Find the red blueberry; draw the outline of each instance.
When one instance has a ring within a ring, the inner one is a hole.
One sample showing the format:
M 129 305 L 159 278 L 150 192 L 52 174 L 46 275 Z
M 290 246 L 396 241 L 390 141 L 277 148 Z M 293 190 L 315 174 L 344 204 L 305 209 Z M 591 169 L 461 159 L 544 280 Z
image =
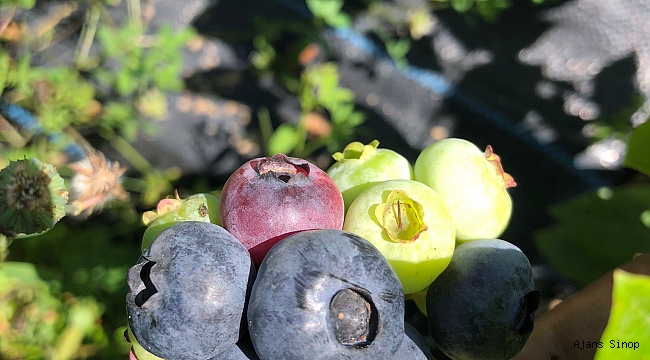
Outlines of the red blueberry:
M 259 264 L 272 246 L 285 237 L 295 232 L 312 229 L 342 229 L 344 217 L 344 208 L 342 196 L 336 185 L 325 172 L 304 159 L 289 157 L 283 154 L 277 154 L 271 157 L 264 157 L 250 160 L 233 173 L 225 183 L 220 199 L 220 213 L 223 227 L 235 236 L 249 251 L 255 263 Z

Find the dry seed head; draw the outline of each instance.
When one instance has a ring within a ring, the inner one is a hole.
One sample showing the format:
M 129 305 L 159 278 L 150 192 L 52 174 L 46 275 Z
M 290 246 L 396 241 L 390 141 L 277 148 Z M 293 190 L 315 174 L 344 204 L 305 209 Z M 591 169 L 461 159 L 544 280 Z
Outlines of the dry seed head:
M 92 151 L 88 153 L 86 158 L 70 165 L 70 167 L 75 173 L 71 182 L 71 204 L 75 208 L 72 212 L 75 216 L 80 214 L 87 216 L 100 209 L 105 205 L 114 199 L 123 200 L 128 199 L 128 193 L 122 188 L 120 177 L 128 170 L 124 167 L 121 167 L 118 162 L 112 162 L 107 160 L 102 152 Z
M 26 159 L 11 162 L 8 166 L 0 171 L 0 223 L 2 227 L 0 231 L 7 233 L 22 234 L 35 234 L 52 228 L 65 214 L 65 205 L 68 200 L 68 192 L 61 177 L 52 164 L 45 164 L 36 159 Z

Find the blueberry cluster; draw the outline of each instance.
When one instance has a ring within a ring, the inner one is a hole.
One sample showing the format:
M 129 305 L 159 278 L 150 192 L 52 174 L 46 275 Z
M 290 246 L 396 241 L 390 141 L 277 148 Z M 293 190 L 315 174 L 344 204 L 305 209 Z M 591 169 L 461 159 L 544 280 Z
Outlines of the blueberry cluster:
M 363 360 L 433 360 L 430 344 L 451 360 L 507 360 L 519 352 L 533 330 L 533 314 L 539 304 L 539 293 L 534 287 L 531 264 L 519 248 L 498 238 L 509 222 L 513 204 L 506 189 L 516 185 L 488 144 L 485 152 L 463 139 L 445 139 L 431 145 L 420 154 L 413 169 L 401 154 L 371 144 L 352 143 L 334 157 L 337 161 L 327 173 L 305 160 L 280 154 L 248 161 L 230 176 L 218 197 L 208 194 L 161 200 L 156 210 L 144 213 L 143 220 L 148 227 L 143 239 L 144 251 L 138 263 L 129 270 L 127 308 L 132 357 L 141 360 L 215 360 L 219 359 L 312 360 L 346 359 Z M 413 300 L 427 319 L 429 343 L 417 330 L 405 323 L 405 300 Z
M 127 295 L 128 324 L 135 340 L 148 353 L 162 359 L 391 359 L 430 359 L 430 353 L 417 330 L 404 327 L 404 297 L 399 280 L 388 262 L 371 243 L 359 236 L 342 230 L 309 230 L 290 235 L 271 249 L 257 271 L 246 248 L 221 226 L 205 222 L 187 221 L 176 224 L 161 232 L 142 255 L 138 263 L 129 269 L 128 280 L 130 291 Z

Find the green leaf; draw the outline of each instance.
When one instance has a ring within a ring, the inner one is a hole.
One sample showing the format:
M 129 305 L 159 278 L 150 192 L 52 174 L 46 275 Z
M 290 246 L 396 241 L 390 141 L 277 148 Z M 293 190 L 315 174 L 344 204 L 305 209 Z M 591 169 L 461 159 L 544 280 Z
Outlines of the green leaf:
M 295 128 L 287 124 L 282 124 L 274 131 L 269 140 L 267 147 L 267 153 L 271 154 L 275 154 L 279 153 L 288 154 L 296 147 L 299 136 Z
M 158 69 L 153 75 L 153 81 L 155 86 L 161 90 L 165 90 L 178 91 L 183 89 L 184 84 L 181 77 L 179 75 L 180 69 L 174 66 L 163 66 Z
M 0 272 L 3 277 L 14 278 L 20 281 L 25 286 L 31 286 L 39 284 L 42 280 L 39 276 L 34 264 L 25 262 L 7 262 L 0 265 Z
M 93 69 L 92 73 L 95 79 L 101 84 L 105 86 L 109 86 L 112 84 L 113 78 L 113 74 L 109 71 L 103 68 L 95 68 L 97 69 Z
M 318 100 L 321 105 L 327 108 L 331 111 L 339 106 L 341 106 L 344 104 L 348 104 L 352 105 L 354 98 L 354 93 L 350 90 L 346 88 L 335 88 L 327 91 L 323 91 L 318 93 Z
M 648 228 L 650 228 L 650 210 L 645 210 L 647 211 L 642 212 L 640 216 L 640 219 L 643 224 Z
M 342 124 L 346 124 L 349 118 L 354 112 L 354 104 L 350 103 L 345 103 L 341 104 L 336 104 L 339 105 L 330 109 L 330 116 L 332 121 L 335 125 Z
M 8 76 L 8 82 L 15 86 L 15 90 L 19 91 L 24 97 L 28 98 L 32 97 L 34 92 L 34 88 L 31 81 L 33 80 L 34 74 L 36 71 L 30 66 L 31 59 L 29 55 L 27 55 L 19 58 L 19 59 L 14 65 L 13 69 Z
M 630 135 L 627 152 L 624 162 L 624 166 L 630 167 L 647 175 L 650 175 L 650 121 L 647 121 L 635 128 Z
M 535 234 L 535 241 L 540 251 L 554 268 L 564 276 L 581 285 L 586 285 L 621 264 L 631 259 L 636 252 L 650 252 L 650 230 L 645 223 L 648 209 L 650 209 L 650 186 L 629 186 L 589 192 L 553 206 L 550 210 L 551 215 L 557 220 L 558 224 L 539 231 Z
M 101 126 L 108 128 L 113 129 L 119 126 L 123 123 L 129 121 L 135 117 L 135 113 L 133 108 L 128 104 L 123 103 L 119 102 L 108 102 L 104 108 L 104 113 L 101 120 Z
M 350 16 L 344 13 L 340 13 L 326 19 L 327 24 L 333 27 L 347 28 L 351 26 L 352 22 Z
M 494 0 L 490 1 L 476 1 L 476 7 L 478 12 L 485 20 L 494 22 L 494 21 L 498 20 L 500 14 L 502 10 L 506 9 L 510 5 L 505 1 L 497 1 Z
M 20 7 L 21 7 L 24 9 L 28 10 L 34 7 L 36 2 L 36 0 L 23 0 L 18 2 Z
M 650 347 L 648 343 L 650 336 L 650 276 L 629 273 L 617 268 L 613 275 L 613 287 L 611 312 L 609 320 L 600 340 L 602 347 L 597 349 L 594 359 L 599 360 L 615 359 L 620 360 L 629 360 L 650 359 Z
M 585 285 L 590 283 L 606 271 L 605 269 L 618 265 L 612 263 L 604 264 L 602 259 L 591 256 L 585 256 L 583 248 L 577 243 L 572 240 L 572 231 L 563 227 L 554 227 L 538 231 L 535 235 L 535 240 L 538 250 L 544 255 L 548 262 L 556 271 L 572 281 L 580 285 Z
M 11 7 L 16 6 L 22 9 L 28 10 L 32 8 L 35 4 L 35 0 L 0 0 L 0 7 Z
M 343 5 L 343 0 L 307 0 L 306 2 L 308 7 L 312 13 L 316 17 L 325 19 L 333 17 L 337 15 L 340 11 Z
M 128 142 L 134 142 L 136 139 L 138 131 L 138 125 L 136 121 L 126 121 L 120 125 L 119 130 L 120 132 L 123 136 Z
M 10 65 L 11 60 L 8 54 L 4 53 L 0 54 L 0 95 L 2 94 L 7 83 L 7 81 Z
M 132 95 L 135 91 L 138 84 L 138 80 L 129 72 L 127 68 L 123 68 L 117 73 L 115 85 L 117 91 L 120 95 L 125 96 Z
M 452 0 L 451 5 L 453 9 L 459 12 L 466 12 L 470 10 L 473 6 L 475 1 L 473 0 Z
M 98 27 L 96 35 L 98 40 L 102 47 L 102 51 L 104 56 L 111 58 L 116 57 L 124 53 L 124 49 L 123 44 L 120 44 L 119 38 L 111 28 L 107 26 L 102 25 Z
M 397 61 L 405 56 L 409 51 L 411 47 L 411 43 L 410 39 L 404 38 L 395 41 L 390 41 L 386 42 L 386 50 L 390 56 L 394 61 Z
M 365 115 L 362 113 L 356 111 L 349 116 L 348 117 L 346 121 L 346 124 L 351 127 L 355 127 L 363 123 L 365 119 Z

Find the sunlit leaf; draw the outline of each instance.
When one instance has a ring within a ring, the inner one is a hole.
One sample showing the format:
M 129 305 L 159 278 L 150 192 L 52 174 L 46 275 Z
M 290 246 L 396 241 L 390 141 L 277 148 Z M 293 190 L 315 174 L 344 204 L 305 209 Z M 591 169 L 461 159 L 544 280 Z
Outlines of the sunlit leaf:
M 133 76 L 126 68 L 122 68 L 118 73 L 116 77 L 115 87 L 117 91 L 120 95 L 127 96 L 132 94 L 136 90 L 138 83 L 137 79 L 133 77 Z
M 352 23 L 352 21 L 349 15 L 342 13 L 340 13 L 327 19 L 326 20 L 328 24 L 329 25 L 333 27 L 350 27 Z
M 295 129 L 291 126 L 287 124 L 282 124 L 274 131 L 269 140 L 268 144 L 268 148 L 267 152 L 270 154 L 275 154 L 279 153 L 288 154 L 296 147 L 298 139 L 298 135 Z
M 459 12 L 465 12 L 470 10 L 474 4 L 475 0 L 452 0 L 451 5 L 453 9 Z
M 306 2 L 308 7 L 314 16 L 320 18 L 325 18 L 325 19 L 336 16 L 340 11 L 343 5 L 343 0 L 307 0 Z
M 621 360 L 637 360 L 650 359 L 650 347 L 648 343 L 650 336 L 650 276 L 629 273 L 619 269 L 614 271 L 613 278 L 612 309 L 607 325 L 600 340 L 602 347 L 597 349 L 594 360 L 604 360 L 614 359 Z
M 409 51 L 411 47 L 411 40 L 407 38 L 403 38 L 396 41 L 390 41 L 386 42 L 385 46 L 388 53 L 393 60 L 398 60 L 404 57 Z
M 650 175 L 650 121 L 647 121 L 640 125 L 633 130 L 628 141 L 628 147 L 624 163 L 625 166 L 635 169 L 647 175 Z
M 3 92 L 7 82 L 7 80 L 10 64 L 10 60 L 11 62 L 9 55 L 5 53 L 1 54 L 0 55 L 0 95 Z
M 17 279 L 26 286 L 39 284 L 42 281 L 39 276 L 34 264 L 30 263 L 18 262 L 8 262 L 2 264 L 1 270 L 4 276 Z

